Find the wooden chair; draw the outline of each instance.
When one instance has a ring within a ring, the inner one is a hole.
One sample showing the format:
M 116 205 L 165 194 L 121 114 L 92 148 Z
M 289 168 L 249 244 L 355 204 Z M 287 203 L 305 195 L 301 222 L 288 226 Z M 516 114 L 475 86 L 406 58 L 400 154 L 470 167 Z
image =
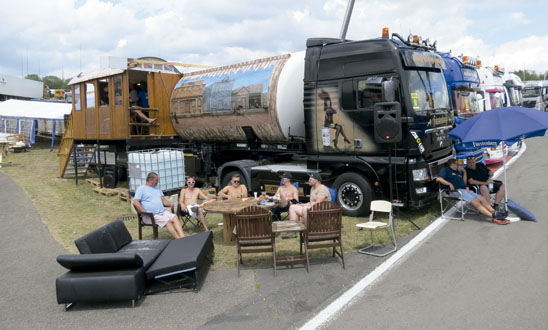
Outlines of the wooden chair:
M 371 212 L 368 222 L 357 224 L 356 226 L 363 229 L 368 229 L 370 232 L 371 240 L 371 244 L 365 247 L 358 250 L 359 253 L 382 257 L 394 252 L 397 250 L 397 244 L 393 224 L 392 204 L 390 202 L 382 200 L 376 200 L 371 202 L 370 208 Z M 373 231 L 376 231 L 378 229 L 386 229 L 391 237 L 393 244 L 393 249 L 384 253 L 375 253 L 367 250 L 374 246 Z M 379 212 L 388 213 L 388 222 L 378 221 L 374 221 L 374 215 Z
M 238 276 L 240 276 L 240 264 L 243 264 L 242 257 L 242 253 L 253 253 L 272 252 L 273 258 L 274 275 L 276 275 L 275 237 L 272 231 L 272 223 L 271 216 L 269 211 L 257 206 L 247 206 L 235 215 L 236 221 L 235 234 L 236 238 L 237 260 L 237 266 Z
M 340 207 L 331 201 L 324 201 L 313 205 L 307 212 L 306 230 L 302 233 L 301 242 L 301 252 L 304 244 L 307 264 L 307 273 L 309 270 L 309 249 L 326 248 L 333 247 L 333 257 L 337 254 L 342 260 L 343 269 L 345 269 L 345 263 L 342 239 L 342 211 Z M 340 251 L 337 251 L 336 247 L 339 247 Z
M 153 237 L 155 240 L 158 239 L 158 226 L 155 222 L 153 213 L 144 212 L 140 212 L 135 206 L 133 206 L 136 212 L 137 212 L 138 220 L 138 228 L 139 240 L 142 240 L 142 227 L 148 226 L 152 227 L 153 231 Z M 145 223 L 143 220 L 143 216 L 147 216 L 151 219 L 151 223 Z

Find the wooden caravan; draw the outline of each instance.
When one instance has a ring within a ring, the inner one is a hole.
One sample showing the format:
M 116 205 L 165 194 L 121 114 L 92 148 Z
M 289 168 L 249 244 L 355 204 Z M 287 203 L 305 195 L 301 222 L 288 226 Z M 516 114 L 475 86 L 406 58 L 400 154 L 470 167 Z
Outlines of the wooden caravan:
M 146 58 L 138 60 L 118 59 L 114 68 L 106 68 L 86 74 L 81 73 L 70 81 L 73 97 L 71 118 L 59 150 L 60 176 L 74 172 L 66 169 L 71 167 L 70 162 L 81 164 L 87 161 L 73 156 L 75 143 L 79 146 L 86 145 L 93 146 L 93 150 L 98 150 L 97 145 L 108 146 L 110 151 L 118 152 L 128 150 L 134 145 L 151 148 L 157 145 L 165 145 L 174 140 L 177 135 L 170 118 L 170 97 L 175 85 L 181 76 L 178 70 L 172 65 L 160 59 L 154 58 Z M 145 94 L 148 98 L 148 105 L 139 100 L 146 99 Z M 77 169 L 75 175 L 84 175 L 85 170 L 78 173 Z M 77 156 L 83 153 L 77 152 Z
M 171 92 L 181 75 L 172 65 L 154 64 L 135 63 L 130 60 L 126 69 L 113 69 L 109 68 L 87 74 L 81 74 L 71 80 L 73 99 L 72 121 L 73 120 L 74 139 L 81 140 L 115 140 L 138 139 L 156 139 L 177 136 L 171 121 L 169 108 Z M 143 95 L 148 94 L 148 105 L 131 99 L 130 94 Z

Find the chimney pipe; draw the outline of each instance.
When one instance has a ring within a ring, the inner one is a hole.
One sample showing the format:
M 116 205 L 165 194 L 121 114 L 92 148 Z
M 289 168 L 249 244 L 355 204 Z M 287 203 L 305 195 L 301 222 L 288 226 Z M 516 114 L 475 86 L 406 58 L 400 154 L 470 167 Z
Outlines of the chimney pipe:
M 355 0 L 349 0 L 347 7 L 347 8 L 340 35 L 340 39 L 343 40 L 345 40 L 348 27 L 352 13 Z

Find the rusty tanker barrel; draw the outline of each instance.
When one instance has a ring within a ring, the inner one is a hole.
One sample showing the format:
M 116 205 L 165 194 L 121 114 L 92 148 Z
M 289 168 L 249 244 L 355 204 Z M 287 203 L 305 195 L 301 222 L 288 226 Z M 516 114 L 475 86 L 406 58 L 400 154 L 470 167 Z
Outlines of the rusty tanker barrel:
M 303 93 L 304 61 L 305 51 L 291 54 L 261 59 L 184 74 L 174 88 L 170 102 L 170 113 L 175 130 L 185 141 L 206 142 L 246 142 L 250 138 L 257 138 L 263 142 L 286 142 L 290 136 L 304 136 Z

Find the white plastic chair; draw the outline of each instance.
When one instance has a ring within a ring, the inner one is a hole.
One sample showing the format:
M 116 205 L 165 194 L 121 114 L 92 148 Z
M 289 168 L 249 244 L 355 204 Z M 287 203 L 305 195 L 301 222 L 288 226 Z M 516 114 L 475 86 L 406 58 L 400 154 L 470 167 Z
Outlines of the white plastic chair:
M 392 205 L 390 202 L 381 200 L 371 201 L 370 211 L 371 210 L 369 221 L 364 223 L 360 223 L 356 225 L 357 227 L 369 230 L 371 237 L 371 244 L 365 247 L 358 250 L 359 253 L 371 255 L 381 257 L 383 257 L 396 251 L 397 249 L 397 244 L 394 231 L 393 224 Z M 366 251 L 374 246 L 373 235 L 373 231 L 378 229 L 386 229 L 391 237 L 394 247 L 393 249 L 387 252 L 383 253 L 377 253 Z M 375 212 L 379 212 L 388 213 L 388 222 L 377 221 L 373 221 Z

